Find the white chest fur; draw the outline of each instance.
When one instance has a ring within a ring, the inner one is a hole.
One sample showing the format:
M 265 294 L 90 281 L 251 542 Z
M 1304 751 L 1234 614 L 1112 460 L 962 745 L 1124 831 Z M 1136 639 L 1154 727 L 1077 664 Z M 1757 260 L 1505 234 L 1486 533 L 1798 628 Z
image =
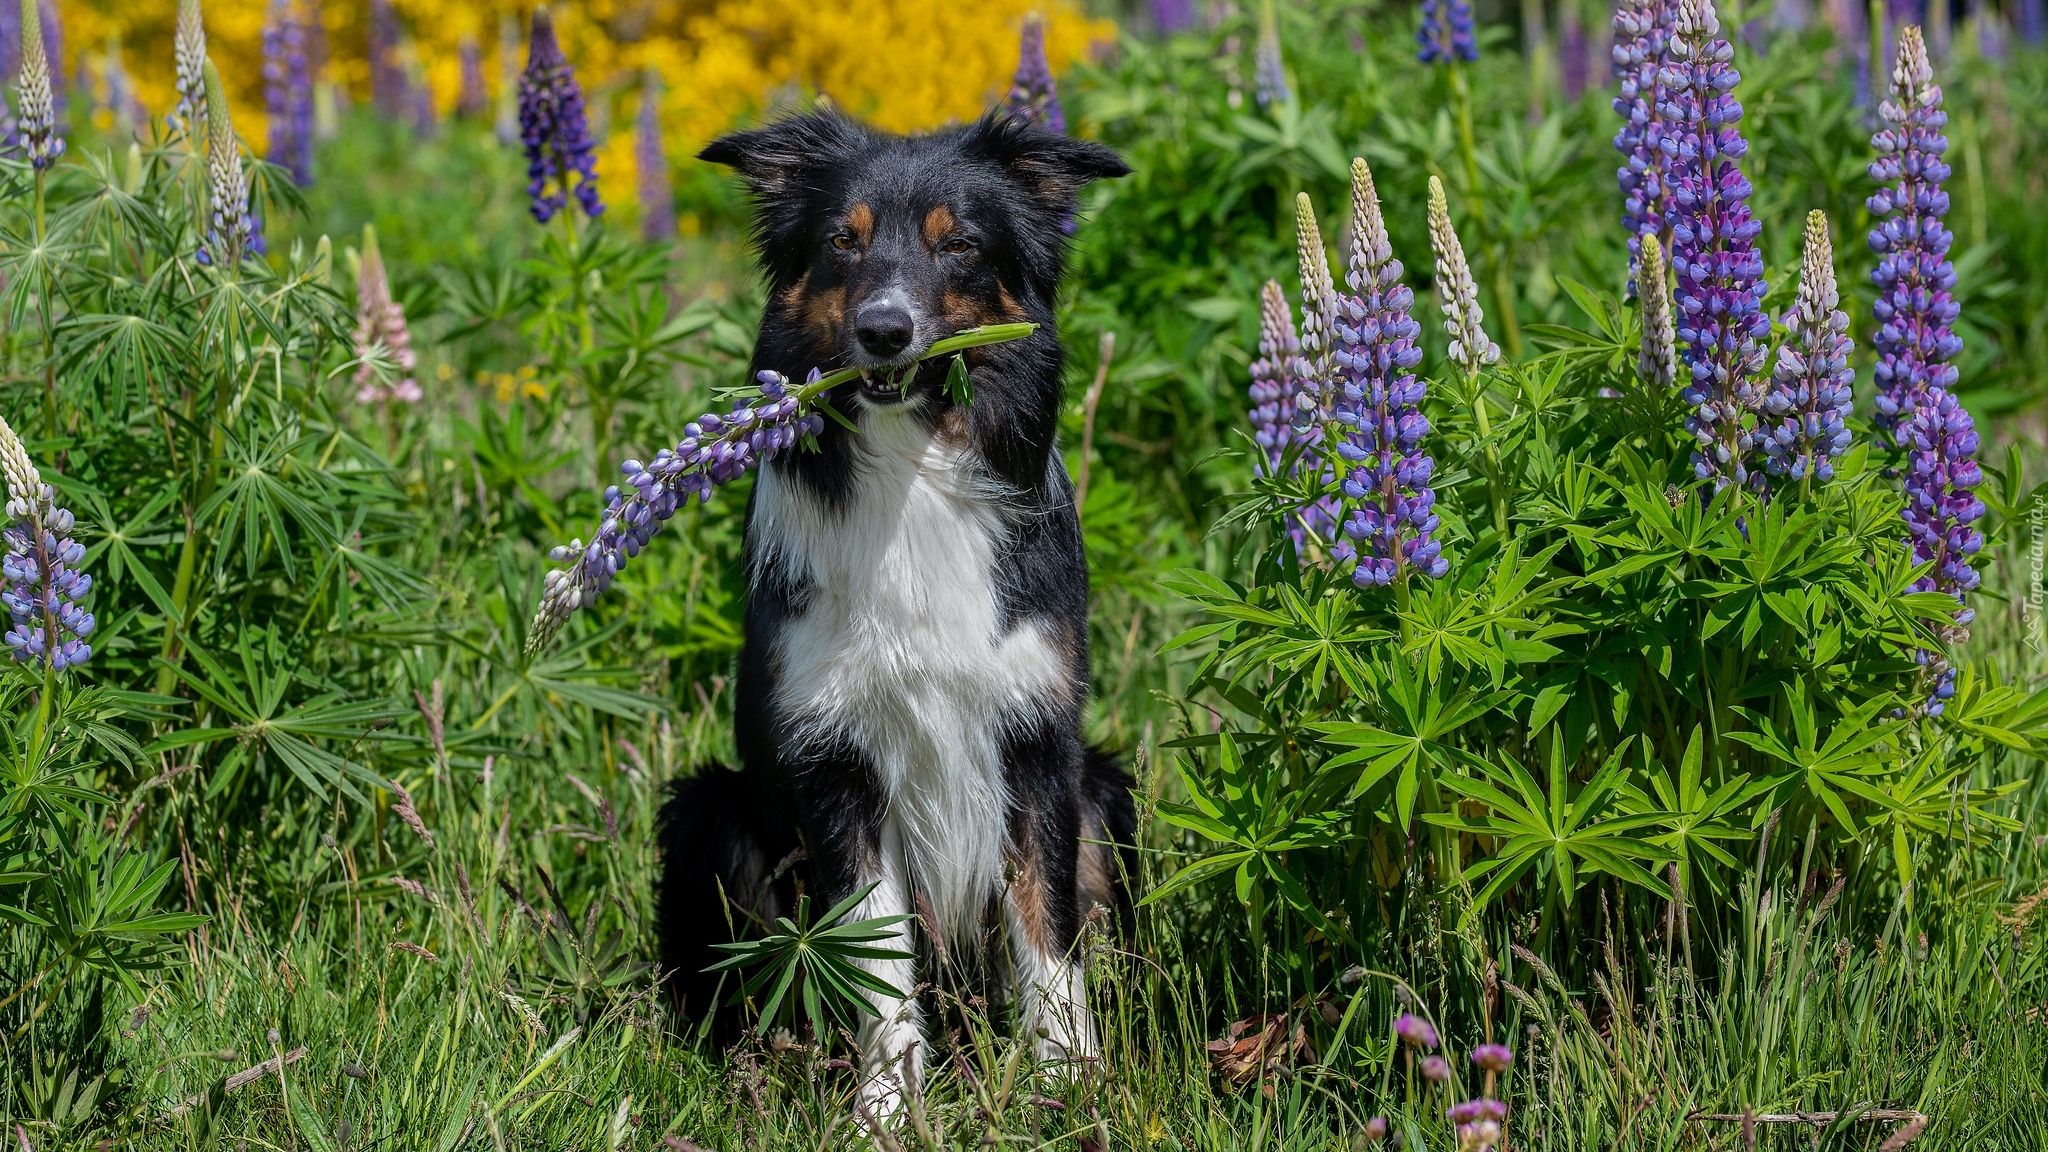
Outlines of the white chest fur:
M 758 563 L 769 559 L 808 578 L 810 594 L 802 617 L 784 628 L 776 649 L 778 707 L 798 745 L 847 740 L 872 759 L 912 877 L 950 939 L 972 939 L 982 911 L 1001 883 L 1008 802 L 1001 755 L 1002 736 L 1067 691 L 1063 661 L 1034 621 L 1003 631 L 992 565 L 1009 528 L 1002 488 L 975 468 L 972 455 L 928 433 L 905 412 L 869 411 L 860 440 L 854 494 L 840 509 L 830 508 L 768 465 L 760 474 L 751 525 Z

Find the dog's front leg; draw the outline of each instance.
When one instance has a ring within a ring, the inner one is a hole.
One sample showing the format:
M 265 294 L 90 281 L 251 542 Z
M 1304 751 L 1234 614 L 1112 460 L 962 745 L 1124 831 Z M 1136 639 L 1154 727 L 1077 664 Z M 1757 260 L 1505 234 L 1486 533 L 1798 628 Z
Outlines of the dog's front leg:
M 901 1109 L 908 1094 L 920 1091 L 923 1067 L 921 1017 L 916 991 L 915 959 L 860 959 L 855 962 L 904 994 L 899 998 L 870 991 L 869 998 L 876 1014 L 862 1021 L 856 1038 L 863 1057 L 863 1074 L 858 1101 L 879 1120 L 891 1118 Z M 900 831 L 893 820 L 883 823 L 874 861 L 863 863 L 856 889 L 871 884 L 876 886 L 850 916 L 850 921 L 914 913 Z M 900 938 L 883 946 L 906 952 L 913 951 L 908 921 L 899 926 Z
M 1073 1072 L 1098 1055 L 1094 1024 L 1086 1002 L 1085 980 L 1077 948 L 1080 924 L 1076 873 L 1080 819 L 1076 772 L 1065 769 L 1079 760 L 1078 744 L 1047 735 L 1038 743 L 1019 741 L 1010 749 L 1012 777 L 1012 871 L 1003 899 L 1018 1019 L 1041 1061 L 1068 1064 Z

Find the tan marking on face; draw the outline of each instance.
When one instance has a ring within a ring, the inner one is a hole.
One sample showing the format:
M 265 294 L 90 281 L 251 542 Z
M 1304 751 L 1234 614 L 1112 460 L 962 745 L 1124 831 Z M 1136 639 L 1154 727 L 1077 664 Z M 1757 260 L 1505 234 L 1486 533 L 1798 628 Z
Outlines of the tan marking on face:
M 872 208 L 865 201 L 852 206 L 846 217 L 846 229 L 852 233 L 862 248 L 870 247 L 873 237 L 875 220 Z
M 801 283 L 793 290 L 792 310 L 802 321 L 805 326 L 820 336 L 822 343 L 829 345 L 835 341 L 844 316 L 845 304 L 845 288 L 839 285 L 822 291 L 808 291 L 805 281 Z
M 935 250 L 955 229 L 956 221 L 948 206 L 941 204 L 929 210 L 922 225 L 922 236 L 927 246 Z

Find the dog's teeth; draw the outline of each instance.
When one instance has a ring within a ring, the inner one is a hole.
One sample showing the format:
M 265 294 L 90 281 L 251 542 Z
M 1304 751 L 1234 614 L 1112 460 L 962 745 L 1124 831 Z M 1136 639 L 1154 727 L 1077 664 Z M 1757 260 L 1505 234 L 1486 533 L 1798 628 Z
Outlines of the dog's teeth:
M 863 381 L 869 383 L 873 383 L 873 376 L 871 371 L 867 369 L 860 369 L 860 375 Z

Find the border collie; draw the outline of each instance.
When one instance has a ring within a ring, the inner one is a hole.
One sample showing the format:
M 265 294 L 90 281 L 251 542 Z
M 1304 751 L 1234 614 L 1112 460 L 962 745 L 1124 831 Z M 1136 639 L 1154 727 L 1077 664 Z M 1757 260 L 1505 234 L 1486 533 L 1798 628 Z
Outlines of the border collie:
M 747 511 L 745 641 L 735 688 L 739 773 L 713 768 L 678 783 L 661 814 L 660 941 L 684 1013 L 716 1013 L 713 945 L 792 910 L 797 874 L 820 909 L 873 882 L 854 919 L 901 913 L 919 918 L 924 955 L 981 956 L 986 937 L 1001 926 L 1018 1022 L 1044 1061 L 1089 1061 L 1097 1049 L 1075 945 L 1083 922 L 1097 904 L 1129 920 L 1122 845 L 1134 843 L 1130 779 L 1109 755 L 1085 747 L 1080 727 L 1088 690 L 1087 570 L 1073 493 L 1055 444 L 1063 387 L 1054 308 L 1077 191 L 1090 180 L 1129 172 L 1115 152 L 992 113 L 973 125 L 910 138 L 879 132 L 833 113 L 811 113 L 713 141 L 700 158 L 737 168 L 757 201 L 756 241 L 770 292 L 749 371 L 864 370 L 828 397 L 859 433 L 828 421 L 815 452 L 797 451 L 761 467 Z M 877 997 L 859 1032 L 863 1103 L 889 1113 L 916 1087 L 923 1066 L 917 960 L 868 962 L 868 967 L 909 998 Z M 1039 325 L 1031 337 L 967 352 L 972 401 L 948 397 L 946 361 L 916 362 L 933 341 L 978 325 L 1019 321 Z

